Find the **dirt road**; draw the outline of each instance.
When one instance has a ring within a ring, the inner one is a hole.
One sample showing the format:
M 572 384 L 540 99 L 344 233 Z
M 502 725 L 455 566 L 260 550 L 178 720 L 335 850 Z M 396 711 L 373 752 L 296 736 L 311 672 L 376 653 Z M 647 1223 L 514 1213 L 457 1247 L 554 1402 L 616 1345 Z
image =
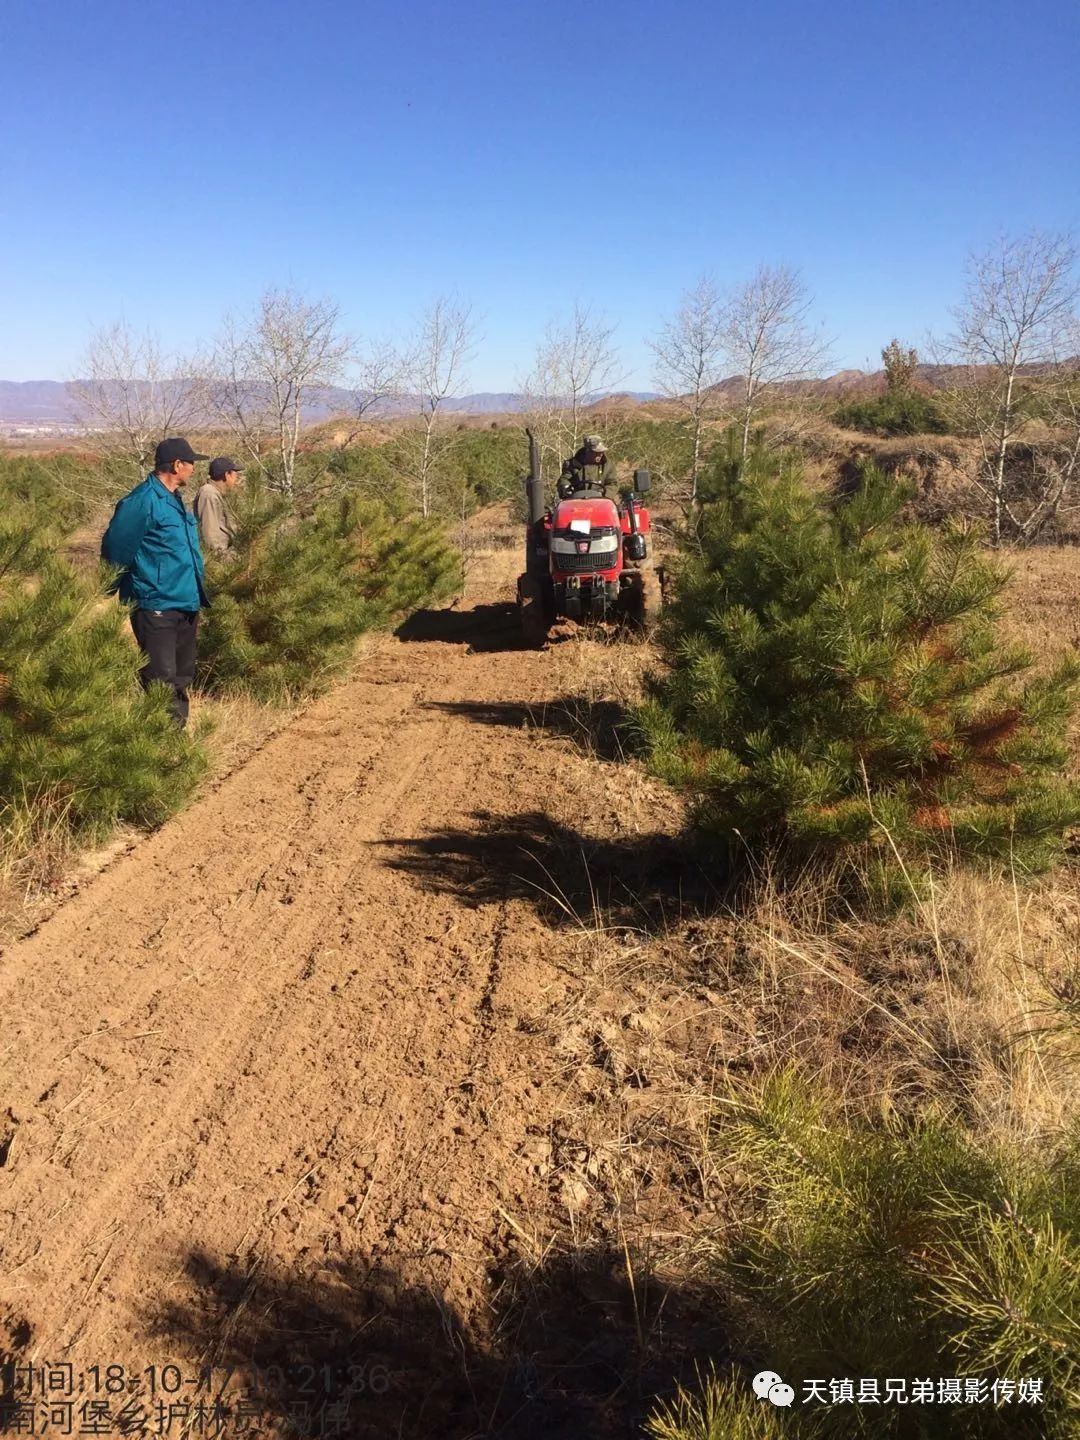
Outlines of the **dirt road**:
M 513 649 L 506 583 L 517 556 L 502 557 L 500 582 L 369 644 L 352 678 L 314 704 L 183 815 L 121 856 L 33 934 L 0 954 L 0 1350 L 21 1364 L 73 1363 L 77 1401 L 110 1407 L 176 1405 L 172 1433 L 235 1433 L 237 1411 L 216 1432 L 200 1404 L 254 1382 L 259 1432 L 373 1435 L 590 1434 L 513 1340 L 537 1318 L 499 1305 L 514 1266 L 554 1209 L 552 1124 L 581 1063 L 567 1063 L 546 1022 L 566 999 L 581 938 L 552 869 L 554 855 L 676 827 L 677 811 L 643 776 L 582 753 L 548 726 L 555 660 Z M 9 1371 L 8 1401 L 22 1392 Z

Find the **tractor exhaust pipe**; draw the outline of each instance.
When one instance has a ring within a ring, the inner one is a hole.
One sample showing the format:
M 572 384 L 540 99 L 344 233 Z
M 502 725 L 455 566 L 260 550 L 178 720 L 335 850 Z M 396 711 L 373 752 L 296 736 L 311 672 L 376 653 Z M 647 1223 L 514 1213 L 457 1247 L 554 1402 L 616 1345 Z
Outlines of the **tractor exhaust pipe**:
M 529 468 L 526 484 L 530 525 L 536 525 L 542 518 L 545 510 L 542 482 L 540 472 L 539 449 L 532 431 L 526 428 L 529 446 Z
M 528 575 L 538 577 L 546 575 L 548 563 L 546 547 L 543 542 L 543 520 L 545 509 L 543 487 L 540 470 L 539 448 L 531 429 L 526 428 L 529 445 L 529 469 L 526 482 L 529 521 L 526 531 L 525 571 Z

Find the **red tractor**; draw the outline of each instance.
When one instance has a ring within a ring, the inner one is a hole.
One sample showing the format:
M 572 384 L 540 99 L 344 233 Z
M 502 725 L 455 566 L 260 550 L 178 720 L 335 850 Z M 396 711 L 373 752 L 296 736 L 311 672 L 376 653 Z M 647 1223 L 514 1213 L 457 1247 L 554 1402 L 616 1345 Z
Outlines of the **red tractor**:
M 647 633 L 657 621 L 662 600 L 662 571 L 652 562 L 649 512 L 639 498 L 650 490 L 650 471 L 634 470 L 633 488 L 621 491 L 618 503 L 607 495 L 602 463 L 574 468 L 568 461 L 559 484 L 559 498 L 553 509 L 545 505 L 536 440 L 529 430 L 529 472 L 526 482 L 529 516 L 526 538 L 526 570 L 518 579 L 517 598 L 525 643 L 539 649 L 547 640 L 550 627 L 563 617 L 579 621 L 622 620 Z

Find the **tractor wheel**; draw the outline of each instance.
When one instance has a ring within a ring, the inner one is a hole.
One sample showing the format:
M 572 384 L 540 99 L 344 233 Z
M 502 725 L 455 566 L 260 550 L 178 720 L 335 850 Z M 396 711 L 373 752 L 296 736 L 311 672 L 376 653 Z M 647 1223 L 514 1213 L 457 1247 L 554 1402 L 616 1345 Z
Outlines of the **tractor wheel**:
M 660 614 L 663 601 L 663 590 L 660 574 L 651 567 L 646 567 L 640 572 L 641 580 L 637 598 L 637 611 L 636 620 L 639 628 L 647 636 L 651 635 L 660 620 Z
M 519 584 L 519 609 L 524 642 L 528 647 L 539 649 L 547 642 L 549 625 L 545 610 L 543 592 L 540 584 L 535 578 L 525 577 Z

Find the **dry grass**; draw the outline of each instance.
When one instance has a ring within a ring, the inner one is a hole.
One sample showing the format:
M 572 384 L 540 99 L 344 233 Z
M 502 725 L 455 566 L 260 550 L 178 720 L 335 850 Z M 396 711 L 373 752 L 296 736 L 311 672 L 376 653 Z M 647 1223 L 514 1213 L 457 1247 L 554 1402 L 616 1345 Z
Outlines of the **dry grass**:
M 70 866 L 73 848 L 67 815 L 68 807 L 62 800 L 51 801 L 46 797 L 36 797 L 33 801 L 6 805 L 0 813 L 0 894 L 11 895 L 21 892 L 24 897 L 55 884 Z
M 655 935 L 618 933 L 598 914 L 578 944 L 578 987 L 557 1013 L 545 1018 L 557 1047 L 566 1054 L 574 1076 L 607 1074 L 618 1109 L 647 1110 L 626 1087 L 664 1095 L 671 1137 L 707 1112 L 718 1085 L 737 1075 L 769 1073 L 796 1058 L 843 1093 L 854 1111 L 909 1111 L 929 1103 L 960 1110 L 974 1128 L 1028 1138 L 1062 1126 L 1074 1105 L 1066 1080 L 1072 1054 L 1058 1021 L 1060 1001 L 1080 973 L 1080 900 L 1065 881 L 1021 889 L 1008 875 L 993 877 L 957 870 L 921 911 L 891 922 L 829 921 L 813 888 L 782 893 L 766 885 L 750 909 L 689 920 Z
M 756 1010 L 762 1043 L 752 1068 L 766 1072 L 795 1059 L 825 1078 L 859 1110 L 910 1110 L 933 1103 L 959 1110 L 974 1130 L 1008 1131 L 1021 1140 L 1060 1126 L 1069 1108 L 1067 1088 L 1061 1085 L 1066 1055 L 1048 1016 L 1053 994 L 1080 959 L 1077 906 L 1068 879 L 1036 885 L 1018 883 L 1008 872 L 993 874 L 958 868 L 940 880 L 930 898 L 887 924 L 854 919 L 831 924 L 822 911 L 820 891 L 778 893 L 767 886 L 754 911 L 736 922 L 736 944 L 743 943 L 741 966 L 749 964 L 754 983 L 749 991 L 719 958 L 730 993 L 740 990 Z
M 208 720 L 211 728 L 205 742 L 211 765 L 210 776 L 219 780 L 247 761 L 274 734 L 293 718 L 297 708 L 270 705 L 239 692 L 214 696 L 196 695 L 192 707 L 192 725 Z
M 0 814 L 0 941 L 32 930 L 56 905 L 73 894 L 85 880 L 105 867 L 112 858 L 130 845 L 137 832 L 128 826 L 121 826 L 101 845 L 78 841 L 73 837 L 67 818 L 68 804 L 59 798 L 54 802 L 38 800 L 31 804 L 8 805 Z
M 1080 549 L 1072 546 L 1034 548 L 1017 552 L 1008 552 L 1002 557 L 1013 572 L 1001 625 L 1008 636 L 1027 645 L 1039 659 L 1048 660 L 1080 645 Z
M 661 1297 L 708 1293 L 737 1207 L 741 1172 L 716 1144 L 714 1124 L 720 1099 L 736 1084 L 773 1074 L 794 1060 L 839 1092 L 852 1116 L 912 1115 L 930 1108 L 961 1117 L 967 1129 L 991 1142 L 1015 1141 L 1021 1151 L 1056 1135 L 1076 1116 L 1076 1018 L 1063 1028 L 1063 1013 L 1080 1005 L 1080 902 L 1071 875 L 1034 886 L 960 870 L 946 876 L 928 903 L 891 923 L 829 920 L 820 890 L 762 886 L 752 904 L 655 928 L 627 929 L 596 905 L 578 903 L 575 930 L 560 946 L 560 962 L 575 978 L 557 1003 L 520 1022 L 548 1042 L 560 1066 L 555 1116 L 528 1156 L 548 1182 L 555 1209 L 503 1216 L 517 1237 L 518 1265 L 506 1273 L 496 1307 L 541 1309 L 553 1255 L 581 1295 L 601 1299 L 618 1281 L 624 1300 L 628 1363 L 646 1365 L 662 1326 L 670 1337 L 679 1323 Z M 551 901 L 568 906 L 565 894 L 553 889 Z
M 63 801 L 38 800 L 32 804 L 10 805 L 0 812 L 0 940 L 28 932 L 118 855 L 136 842 L 140 833 L 134 826 L 121 826 L 103 843 L 80 841 L 71 834 Z M 274 734 L 296 714 L 294 709 L 272 707 L 239 694 L 215 698 L 197 695 L 193 698 L 191 723 L 194 729 L 205 728 L 202 740 L 210 760 L 209 782 L 218 781 L 249 759 Z
M 630 933 L 597 903 L 576 906 L 577 933 L 566 959 L 576 981 L 558 1008 L 527 1022 L 546 1035 L 564 1065 L 559 1117 L 547 1138 L 544 1160 L 567 1217 L 567 1236 L 546 1233 L 538 1217 L 517 1217 L 535 1240 L 537 1256 L 567 1242 L 586 1267 L 597 1244 L 611 1243 L 662 1271 L 677 1270 L 698 1243 L 707 1249 L 727 1202 L 709 1134 L 716 1096 L 741 1077 L 764 1076 L 795 1060 L 840 1092 L 854 1114 L 911 1113 L 931 1105 L 959 1114 L 975 1132 L 1028 1142 L 1060 1130 L 1076 1112 L 1071 1077 L 1076 1030 L 1061 1027 L 1062 1010 L 1080 1007 L 1080 903 L 1072 867 L 1039 882 L 959 867 L 939 877 L 929 897 L 887 922 L 850 916 L 839 922 L 818 879 L 781 887 L 762 874 L 751 898 L 717 913 L 675 919 Z M 586 754 L 618 758 L 621 741 L 611 722 L 638 699 L 652 653 L 642 642 L 612 641 L 578 631 L 545 656 L 567 733 Z M 1007 625 L 1045 660 L 1069 643 L 1063 623 L 1080 591 L 1070 550 L 1018 556 Z M 566 896 L 553 888 L 551 902 L 569 908 Z
M 1073 864 L 1040 882 L 960 866 L 938 877 L 929 895 L 889 921 L 837 915 L 819 880 L 781 886 L 762 873 L 753 892 L 708 915 L 678 912 L 630 930 L 593 898 L 572 904 L 560 890 L 548 898 L 572 911 L 576 929 L 559 954 L 575 978 L 557 1005 L 522 1022 L 547 1039 L 562 1068 L 557 1112 L 535 1155 L 557 1201 L 556 1213 L 507 1216 L 521 1243 L 521 1266 L 503 1281 L 542 1307 L 544 1274 L 554 1253 L 574 1275 L 581 1294 L 599 1297 L 618 1269 L 634 1313 L 623 1321 L 628 1365 L 640 1363 L 661 1325 L 672 1336 L 679 1321 L 657 1296 L 691 1294 L 716 1279 L 718 1257 L 736 1220 L 739 1168 L 717 1145 L 714 1123 L 720 1099 L 745 1080 L 760 1080 L 794 1061 L 838 1091 L 852 1116 L 905 1116 L 936 1109 L 960 1118 L 971 1133 L 1030 1154 L 1077 1117 L 1075 1064 L 1080 1052 L 1080 893 Z M 545 659 L 574 743 L 591 755 L 611 754 L 596 718 L 638 700 L 651 653 L 641 644 L 609 644 L 581 634 L 552 648 Z M 1076 640 L 1080 575 L 1070 550 L 1018 556 L 1006 628 L 1046 662 Z M 629 795 L 635 766 L 620 772 Z
M 631 708 L 642 700 L 645 674 L 656 658 L 654 648 L 641 636 L 623 627 L 585 630 L 578 627 L 567 627 L 564 642 L 553 647 L 549 655 L 553 695 L 565 722 L 565 728 L 583 752 L 595 758 L 628 760 L 629 738 L 625 727 Z

